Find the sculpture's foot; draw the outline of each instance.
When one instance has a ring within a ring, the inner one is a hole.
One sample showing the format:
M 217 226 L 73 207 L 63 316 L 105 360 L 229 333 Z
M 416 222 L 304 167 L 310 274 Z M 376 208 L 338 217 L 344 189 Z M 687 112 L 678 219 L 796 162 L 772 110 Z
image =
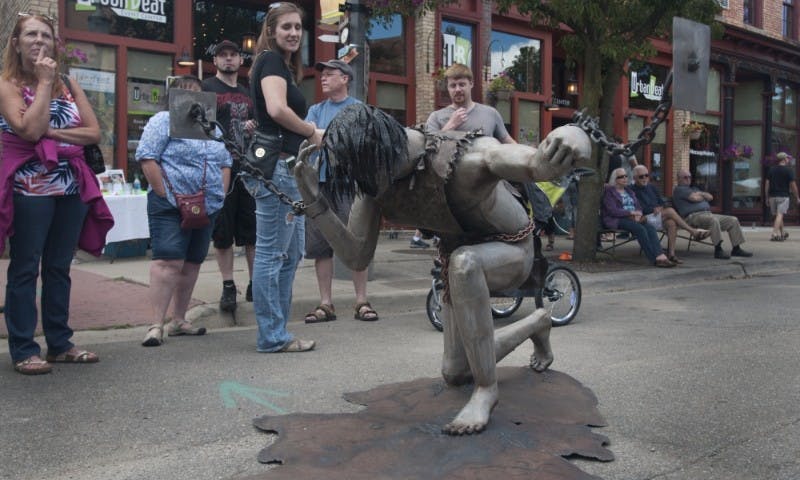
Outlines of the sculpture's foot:
M 534 331 L 530 337 L 534 345 L 534 352 L 531 357 L 530 362 L 530 366 L 534 371 L 541 372 L 545 371 L 552 363 L 554 358 L 549 339 L 551 327 L 551 320 L 549 315 L 542 315 L 536 322 L 534 326 Z
M 467 435 L 480 433 L 485 429 L 490 417 L 491 412 L 496 405 L 498 400 L 498 387 L 496 382 L 488 387 L 484 387 L 476 386 L 469 401 L 462 409 L 452 422 L 449 423 L 442 428 L 442 432 L 449 435 Z

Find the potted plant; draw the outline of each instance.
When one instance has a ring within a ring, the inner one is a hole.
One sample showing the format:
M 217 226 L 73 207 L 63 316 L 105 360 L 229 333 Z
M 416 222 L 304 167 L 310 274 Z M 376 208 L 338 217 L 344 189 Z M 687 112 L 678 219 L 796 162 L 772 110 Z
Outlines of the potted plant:
M 439 67 L 432 72 L 431 76 L 435 83 L 436 88 L 441 92 L 447 92 L 447 85 L 445 76 L 446 68 L 444 67 Z
M 59 37 L 57 45 L 57 52 L 59 63 L 62 69 L 62 73 L 69 74 L 69 68 L 73 65 L 81 63 L 85 63 L 88 61 L 88 57 L 84 51 L 69 43 L 65 43 Z
M 504 72 L 497 75 L 489 82 L 488 89 L 489 96 L 492 96 L 498 100 L 506 100 L 510 98 L 511 94 L 515 89 L 514 81 Z
M 684 135 L 689 137 L 691 140 L 695 140 L 699 139 L 706 130 L 706 127 L 702 124 L 698 122 L 694 121 L 690 121 L 683 124 L 682 129 Z

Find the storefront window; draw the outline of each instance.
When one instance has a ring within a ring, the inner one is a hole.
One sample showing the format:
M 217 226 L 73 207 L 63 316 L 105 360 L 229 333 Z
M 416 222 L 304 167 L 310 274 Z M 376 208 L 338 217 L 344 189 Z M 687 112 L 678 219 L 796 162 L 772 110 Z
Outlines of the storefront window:
M 367 38 L 369 42 L 369 67 L 371 72 L 390 74 L 401 76 L 406 76 L 406 46 L 404 33 L 404 21 L 400 15 L 393 15 L 388 22 L 371 20 Z
M 173 39 L 174 0 L 66 0 L 66 26 L 72 29 L 171 43 Z
M 629 107 L 632 108 L 648 110 L 655 110 L 662 98 L 664 83 L 668 73 L 668 68 L 663 66 L 635 61 L 630 62 L 629 77 Z
M 116 48 L 87 43 L 69 41 L 68 45 L 81 50 L 87 57 L 87 62 L 71 65 L 68 74 L 77 81 L 85 92 L 99 123 L 101 135 L 100 148 L 109 167 L 115 167 L 114 157 L 115 135 L 116 130 L 115 126 L 116 100 L 115 90 L 116 74 Z
M 541 103 L 520 99 L 519 102 L 519 131 L 518 142 L 536 147 L 539 143 L 541 139 L 541 128 L 540 124 L 541 112 Z
M 736 87 L 734 101 L 734 123 L 732 143 L 751 146 L 753 154 L 749 157 L 741 156 L 733 160 L 733 177 L 732 196 L 734 208 L 759 208 L 761 204 L 761 176 L 762 128 L 761 123 L 763 116 L 763 82 L 759 79 L 750 81 L 744 80 L 739 82 Z
M 158 54 L 132 50 L 128 50 L 128 57 L 127 99 L 128 107 L 127 117 L 128 139 L 128 165 L 134 165 L 133 156 L 145 125 L 150 117 L 156 113 L 165 109 L 166 77 L 172 74 L 173 59 L 171 55 Z
M 541 41 L 539 40 L 497 31 L 491 31 L 491 39 L 487 53 L 490 57 L 490 74 L 492 79 L 502 73 L 508 76 L 514 82 L 516 91 L 520 92 L 541 93 Z
M 442 23 L 442 66 L 447 67 L 455 63 L 460 63 L 472 68 L 473 30 L 471 25 L 444 20 Z
M 719 125 L 720 117 L 702 114 L 693 114 L 692 120 L 700 123 L 706 128 L 699 138 L 690 142 L 690 170 L 693 176 L 693 181 L 699 188 L 712 194 L 715 198 L 711 203 L 715 205 L 719 204 L 721 179 L 719 173 L 719 154 L 720 149 L 719 134 L 720 130 Z
M 407 125 L 407 116 L 406 105 L 407 101 L 406 94 L 406 85 L 376 82 L 376 103 L 378 107 L 393 117 L 402 125 Z
M 267 10 L 236 5 L 231 2 L 215 1 L 195 2 L 194 13 L 194 23 L 196 31 L 194 42 L 194 58 L 210 60 L 216 44 L 225 39 L 233 41 L 242 47 L 244 35 L 251 35 L 257 38 L 260 32 L 262 23 Z M 253 52 L 242 51 L 242 56 L 246 63 L 252 59 Z

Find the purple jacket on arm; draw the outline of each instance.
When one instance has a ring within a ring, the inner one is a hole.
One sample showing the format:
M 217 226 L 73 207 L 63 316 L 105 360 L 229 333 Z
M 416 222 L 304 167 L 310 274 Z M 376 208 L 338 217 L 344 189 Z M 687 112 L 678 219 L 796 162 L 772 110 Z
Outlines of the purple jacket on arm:
M 12 133 L 2 132 L 3 149 L 0 164 L 0 255 L 4 251 L 6 238 L 13 235 L 13 185 L 15 172 L 33 156 L 37 156 L 48 169 L 56 166 L 59 158 L 66 158 L 74 172 L 79 188 L 81 201 L 90 207 L 84 222 L 78 244 L 79 248 L 95 256 L 99 256 L 105 244 L 106 233 L 115 225 L 110 211 L 103 198 L 95 176 L 84 160 L 83 146 L 75 146 L 63 147 L 58 145 L 56 141 L 44 137 L 35 143 L 29 142 Z
M 605 187 L 601 209 L 602 222 L 605 227 L 611 229 L 617 229 L 621 218 L 630 218 L 630 211 L 623 209 L 622 198 L 614 185 L 606 185 Z M 625 191 L 631 196 L 635 204 L 636 210 L 641 210 L 641 206 L 633 190 L 629 187 L 625 187 Z

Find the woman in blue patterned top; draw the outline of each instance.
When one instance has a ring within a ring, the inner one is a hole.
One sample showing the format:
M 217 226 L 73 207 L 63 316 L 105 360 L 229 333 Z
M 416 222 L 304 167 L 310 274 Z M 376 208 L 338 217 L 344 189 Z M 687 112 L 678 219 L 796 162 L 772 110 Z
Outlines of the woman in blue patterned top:
M 135 155 L 149 184 L 147 207 L 152 251 L 149 292 L 153 315 L 153 322 L 142 343 L 145 347 L 162 345 L 164 330 L 169 336 L 206 334 L 205 328 L 194 327 L 185 317 L 201 265 L 207 254 L 215 218 L 221 208 L 229 183 L 232 158 L 221 141 L 171 138 L 169 134 L 169 111 L 162 111 L 150 118 L 144 129 Z M 205 209 L 210 219 L 210 224 L 200 229 L 182 229 L 180 212 L 171 189 L 178 194 L 193 194 L 200 190 L 205 181 Z M 201 81 L 196 77 L 189 75 L 176 78 L 169 87 L 201 92 Z M 173 304 L 173 320 L 168 324 L 165 317 L 171 300 Z M 169 189 L 164 181 L 164 174 L 173 188 Z
M 51 19 L 36 15 L 20 14 L 6 46 L 3 73 L 0 79 L 0 130 L 2 134 L 2 159 L 0 163 L 0 254 L 3 249 L 6 237 L 10 237 L 10 258 L 5 305 L 5 315 L 10 353 L 16 371 L 28 375 L 49 373 L 52 369 L 51 362 L 92 363 L 99 361 L 96 354 L 77 348 L 70 340 L 73 333 L 68 324 L 70 292 L 70 267 L 75 248 L 79 247 L 99 256 L 113 220 L 100 192 L 94 175 L 84 161 L 83 146 L 100 141 L 99 124 L 83 91 L 74 79 L 67 85 L 58 74 L 58 63 L 55 59 L 55 33 Z M 40 347 L 33 339 L 37 322 L 36 289 L 40 268 L 42 279 L 41 304 L 42 327 L 48 349 L 45 362 L 41 357 Z

